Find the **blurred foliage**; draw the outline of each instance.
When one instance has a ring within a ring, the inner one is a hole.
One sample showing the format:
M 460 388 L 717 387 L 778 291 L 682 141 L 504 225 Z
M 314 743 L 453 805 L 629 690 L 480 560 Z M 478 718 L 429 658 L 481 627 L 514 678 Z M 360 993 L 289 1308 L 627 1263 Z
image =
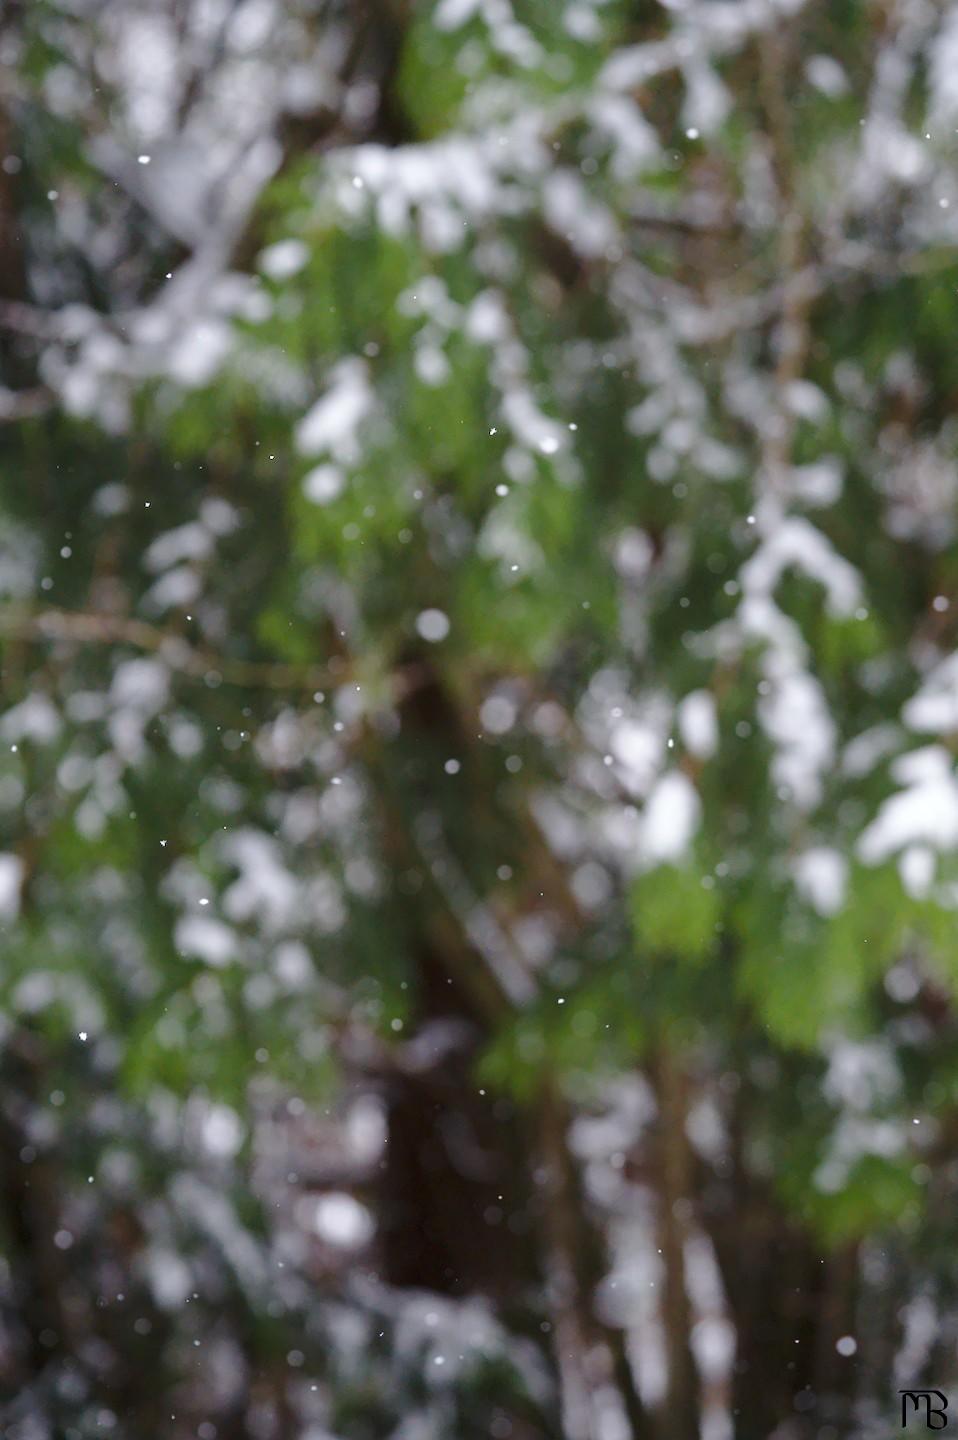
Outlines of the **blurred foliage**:
M 96 6 L 39 0 L 0 19 L 0 570 L 3 694 L 0 734 L 0 1428 L 12 1440 L 83 1440 L 94 1435 L 323 1440 L 665 1436 L 863 1435 L 891 1421 L 886 1382 L 949 1384 L 958 1333 L 958 1278 L 950 1245 L 958 1116 L 954 941 L 958 835 L 956 610 L 955 9 L 908 0 L 823 6 L 448 0 L 406 7 L 311 1 Z M 933 1339 L 908 1330 L 931 1306 Z

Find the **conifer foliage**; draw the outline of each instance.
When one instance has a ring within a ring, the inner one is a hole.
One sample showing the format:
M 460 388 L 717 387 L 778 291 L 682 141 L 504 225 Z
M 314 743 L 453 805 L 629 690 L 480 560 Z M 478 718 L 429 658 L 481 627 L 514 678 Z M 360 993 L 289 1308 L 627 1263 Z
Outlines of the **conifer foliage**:
M 913 0 L 10 0 L 0 23 L 0 1434 L 12 1440 L 745 1440 L 865 1437 L 897 1424 L 897 1387 L 954 1379 L 958 1309 L 952 1218 L 958 1193 L 958 775 L 958 263 L 958 5 Z

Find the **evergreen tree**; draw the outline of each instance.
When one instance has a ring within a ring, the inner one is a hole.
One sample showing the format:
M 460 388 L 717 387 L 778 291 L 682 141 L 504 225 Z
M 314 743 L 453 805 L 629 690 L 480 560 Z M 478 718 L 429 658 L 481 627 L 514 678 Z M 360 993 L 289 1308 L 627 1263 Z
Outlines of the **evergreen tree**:
M 958 889 L 956 173 L 958 6 L 926 0 L 661 0 L 239 0 L 31 0 L 0 20 L 0 634 L 0 1428 L 9 1440 L 273 1440 L 694 1440 L 867 1436 L 896 1422 L 898 1385 L 953 1381 L 958 1298 L 950 1219 L 958 1188 L 954 929 Z

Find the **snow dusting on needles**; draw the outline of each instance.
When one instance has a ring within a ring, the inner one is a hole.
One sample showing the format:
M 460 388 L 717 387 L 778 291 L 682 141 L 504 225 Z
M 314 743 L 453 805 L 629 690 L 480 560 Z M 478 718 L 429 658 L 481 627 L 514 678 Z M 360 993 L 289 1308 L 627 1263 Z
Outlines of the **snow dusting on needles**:
M 860 577 L 852 565 L 837 553 L 822 533 L 802 517 L 790 516 L 780 521 L 762 542 L 752 558 L 742 567 L 741 578 L 743 593 L 748 596 L 771 596 L 785 570 L 793 566 L 821 584 L 825 590 L 829 607 L 835 615 L 844 616 L 852 614 L 860 603 L 861 593 Z
M 800 1338 L 773 1314 L 771 1339 L 833 1358 L 794 1399 L 799 1429 L 877 1425 L 889 1363 L 875 1324 L 835 1337 L 835 1315 L 899 1316 L 895 1375 L 924 1374 L 936 1336 L 958 1332 L 958 1303 L 928 1285 L 929 1209 L 948 1172 L 950 925 L 958 908 L 958 406 L 935 314 L 958 238 L 958 6 L 895 0 L 834 27 L 793 25 L 786 74 L 774 63 L 778 31 L 804 0 L 660 0 L 627 34 L 608 0 L 445 0 L 395 7 L 385 47 L 356 3 L 232 0 L 50 0 L 40 29 L 57 40 L 60 12 L 78 63 L 28 63 L 12 82 L 37 134 L 0 164 L 20 198 L 27 303 L 3 307 L 25 364 L 0 389 L 14 519 L 0 517 L 6 703 L 0 712 L 0 1043 L 14 1058 L 2 1102 L 18 1182 L 46 1171 L 57 1212 L 0 1274 L 1 1348 L 23 1382 L 0 1416 L 24 1440 L 79 1430 L 214 1440 L 228 1429 L 326 1438 L 343 1415 L 405 1440 L 451 1434 L 467 1412 L 477 1432 L 628 1436 L 633 1398 L 652 1412 L 668 1399 L 672 1352 L 691 1355 L 695 1431 L 713 1440 L 790 1425 L 762 1385 L 754 1335 L 719 1264 L 723 1219 L 741 1186 L 775 1184 L 755 1283 L 775 1290 L 777 1258 L 829 1234 L 895 1233 L 894 1265 L 867 1244 L 811 1295 Z M 11 1301 L 46 1266 L 45 1244 L 68 1262 L 90 1310 L 25 1337 Z M 560 1281 L 577 1267 L 554 1204 L 591 1225 L 609 1264 L 595 1291 L 602 1324 L 577 1338 Z M 515 1158 L 544 1077 L 571 1068 L 545 1155 Z M 663 1062 L 637 1075 L 630 1010 L 639 994 Z M 780 104 L 794 97 L 815 142 L 782 147 Z M 430 1188 L 449 1201 L 437 1244 L 421 1244 Z M 669 955 L 669 982 L 648 988 L 633 955 Z M 736 994 L 736 1006 L 689 1004 L 698 982 Z M 787 1136 L 764 1099 L 795 1090 Z M 521 1257 L 539 1250 L 550 1273 L 530 1288 Z M 491 1080 L 472 1066 L 479 1009 Z M 100 1245 L 118 1212 L 133 1243 Z M 654 1163 L 664 1134 L 679 1168 Z

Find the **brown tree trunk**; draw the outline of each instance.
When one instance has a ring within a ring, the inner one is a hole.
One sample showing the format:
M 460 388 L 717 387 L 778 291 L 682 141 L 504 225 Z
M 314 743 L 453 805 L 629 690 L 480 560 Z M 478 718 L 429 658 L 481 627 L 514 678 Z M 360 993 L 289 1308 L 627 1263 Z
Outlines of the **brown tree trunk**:
M 689 1081 L 680 1060 L 668 1050 L 661 1051 L 655 1066 L 660 1111 L 659 1160 L 660 1238 L 665 1277 L 663 1315 L 668 1373 L 666 1400 L 661 1419 L 661 1433 L 666 1440 L 696 1440 L 699 1429 L 699 1381 L 690 1346 L 691 1319 L 684 1250 L 687 1235 L 692 1181 L 692 1157 L 686 1129 Z
M 542 1178 L 539 1225 L 556 1362 L 562 1400 L 564 1440 L 598 1440 L 609 1431 L 613 1411 L 619 1429 L 626 1427 L 635 1440 L 649 1433 L 618 1333 L 612 1333 L 598 1320 L 593 1307 L 595 1287 L 601 1272 L 602 1247 L 586 1213 L 575 1162 L 568 1145 L 569 1111 L 557 1083 L 549 1075 L 544 1078 L 535 1107 Z

